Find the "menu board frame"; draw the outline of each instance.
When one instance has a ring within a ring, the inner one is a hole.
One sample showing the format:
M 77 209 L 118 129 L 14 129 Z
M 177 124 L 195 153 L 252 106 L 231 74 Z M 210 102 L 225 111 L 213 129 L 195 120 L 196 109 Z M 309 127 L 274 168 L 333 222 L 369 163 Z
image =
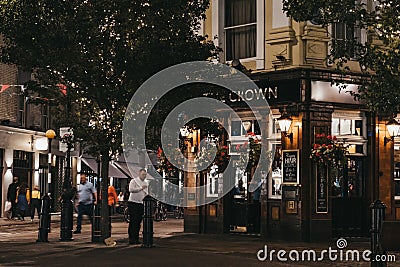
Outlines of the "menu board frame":
M 316 189 L 315 187 L 316 196 L 315 202 L 316 208 L 316 213 L 319 214 L 327 214 L 329 209 L 329 182 L 328 184 L 329 176 L 329 171 L 327 167 L 328 166 L 318 166 L 318 164 L 315 168 L 316 182 Z M 321 186 L 323 186 L 326 188 L 321 188 Z M 319 168 L 323 168 L 320 171 Z
M 285 184 L 295 184 L 295 185 L 299 184 L 299 165 L 300 167 L 299 160 L 300 160 L 299 155 L 299 149 L 290 149 L 288 150 L 282 150 L 282 183 Z M 286 159 L 289 154 L 291 157 L 295 156 L 296 162 L 296 167 L 295 174 L 296 172 L 296 177 L 295 181 L 293 178 L 288 179 L 287 176 L 287 172 L 284 170 L 287 170 L 287 168 L 294 168 L 293 166 L 287 167 L 289 166 L 285 166 L 285 159 Z

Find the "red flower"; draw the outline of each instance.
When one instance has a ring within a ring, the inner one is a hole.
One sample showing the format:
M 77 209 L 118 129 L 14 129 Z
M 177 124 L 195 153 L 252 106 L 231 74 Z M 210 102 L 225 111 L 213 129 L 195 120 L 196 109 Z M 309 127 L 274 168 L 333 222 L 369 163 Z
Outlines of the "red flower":
M 235 150 L 239 150 L 240 148 L 240 144 L 237 144 L 235 148 L 237 149 Z
M 316 139 L 317 138 L 320 138 L 320 134 L 315 134 Z
M 322 144 L 322 147 L 325 148 L 327 146 L 324 144 Z
M 334 147 L 332 145 L 328 145 L 328 149 L 332 149 Z
M 245 142 L 243 145 L 243 147 L 246 147 L 248 144 L 248 142 Z
M 227 153 L 223 152 L 221 154 L 222 156 L 226 156 L 224 155 Z
M 328 134 L 327 139 L 332 139 L 332 137 L 333 136 L 329 135 Z
M 333 140 L 337 140 L 337 137 L 335 136 L 333 136 Z
M 325 137 L 325 134 L 323 133 L 319 135 L 321 136 L 319 137 Z
M 321 155 L 317 152 L 315 155 L 318 157 Z

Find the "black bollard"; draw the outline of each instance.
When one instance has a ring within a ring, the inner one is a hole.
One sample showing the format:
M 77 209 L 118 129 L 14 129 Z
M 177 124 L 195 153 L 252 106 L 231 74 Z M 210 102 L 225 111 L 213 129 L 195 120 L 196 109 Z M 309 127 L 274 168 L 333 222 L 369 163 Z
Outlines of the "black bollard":
M 101 226 L 101 206 L 99 203 L 98 205 L 94 205 L 93 217 L 92 222 L 92 242 L 97 243 L 102 241 Z
M 153 200 L 151 196 L 147 195 L 144 199 L 144 210 L 143 231 L 143 242 L 142 247 L 149 248 L 153 247 L 153 223 L 152 208 L 152 204 Z
M 42 199 L 41 215 L 40 218 L 38 233 L 38 238 L 36 242 L 48 242 L 48 234 L 50 230 L 51 218 L 51 211 L 50 213 L 51 205 L 51 199 L 48 195 L 44 195 Z
M 73 202 L 71 199 L 67 198 L 63 198 L 62 201 L 61 206 L 62 204 L 61 211 L 61 221 L 60 228 L 61 226 L 60 233 L 60 241 L 71 241 L 73 240 L 72 235 L 73 237 Z
M 381 231 L 382 223 L 385 218 L 385 211 L 386 207 L 384 203 L 380 200 L 376 200 L 375 202 L 370 205 L 370 206 L 372 213 L 372 223 L 370 233 L 371 231 L 371 250 L 372 252 L 371 259 L 374 259 L 376 255 L 381 255 L 385 254 L 385 253 L 382 248 L 380 241 L 380 235 Z M 386 262 L 381 262 L 371 261 L 371 266 L 373 267 L 377 267 L 386 266 Z

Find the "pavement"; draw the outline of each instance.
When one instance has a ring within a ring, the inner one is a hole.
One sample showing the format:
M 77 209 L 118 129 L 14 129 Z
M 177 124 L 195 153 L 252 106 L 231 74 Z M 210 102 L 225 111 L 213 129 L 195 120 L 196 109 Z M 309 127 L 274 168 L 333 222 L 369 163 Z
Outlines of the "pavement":
M 128 224 L 119 217 L 113 218 L 112 235 L 116 242 L 116 246 L 107 246 L 101 243 L 91 243 L 91 227 L 87 218 L 84 223 L 81 234 L 73 236 L 74 240 L 69 242 L 59 242 L 59 215 L 55 213 L 52 217 L 52 227 L 48 243 L 36 243 L 38 223 L 37 219 L 32 222 L 8 221 L 0 217 L 0 266 L 114 266 L 188 266 L 192 267 L 201 266 L 299 266 L 370 266 L 370 262 L 360 261 L 345 261 L 346 250 L 358 250 L 362 252 L 370 247 L 369 242 L 362 242 L 355 240 L 347 240 L 347 246 L 343 248 L 343 260 L 340 262 L 340 253 L 335 240 L 325 243 L 311 243 L 264 241 L 260 237 L 235 234 L 216 235 L 210 234 L 192 234 L 183 232 L 183 219 L 168 218 L 167 221 L 154 222 L 154 246 L 150 248 L 143 248 L 139 245 L 128 245 L 127 230 Z M 301 261 L 302 251 L 316 250 L 318 260 L 322 250 L 328 250 L 329 248 L 338 250 L 336 261 L 331 261 L 326 253 L 323 260 L 314 262 L 307 260 Z M 279 261 L 277 255 L 279 250 L 286 250 L 286 262 Z M 400 253 L 392 253 L 398 262 L 391 262 L 386 266 L 400 266 Z M 288 255 L 292 255 L 295 259 L 298 250 L 300 261 L 291 261 Z M 268 256 L 272 255 L 272 262 L 268 257 L 262 262 L 265 247 Z M 261 259 L 257 258 L 257 253 Z

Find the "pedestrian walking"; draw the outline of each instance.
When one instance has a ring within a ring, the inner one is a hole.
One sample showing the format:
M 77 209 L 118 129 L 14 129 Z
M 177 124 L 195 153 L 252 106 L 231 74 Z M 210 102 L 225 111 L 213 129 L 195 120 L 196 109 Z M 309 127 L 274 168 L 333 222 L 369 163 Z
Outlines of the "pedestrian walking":
M 13 183 L 10 184 L 8 188 L 7 195 L 7 199 L 10 203 L 11 201 L 11 219 L 15 218 L 16 217 L 17 207 L 16 199 L 17 199 L 18 180 L 18 177 L 13 177 Z
M 36 209 L 38 216 L 39 220 L 40 218 L 41 200 L 40 190 L 39 190 L 38 186 L 34 186 L 34 187 L 31 194 L 31 221 L 33 221 L 35 213 L 35 209 Z
M 141 169 L 139 172 L 139 177 L 132 179 L 129 184 L 129 191 L 130 193 L 128 201 L 128 207 L 130 219 L 129 224 L 128 230 L 129 240 L 129 244 L 140 244 L 139 239 L 139 233 L 144 212 L 144 206 L 143 201 L 144 197 L 148 194 L 148 184 L 146 178 L 147 173 L 145 169 Z
M 17 193 L 16 204 L 17 202 L 17 213 L 18 219 L 23 221 L 25 220 L 24 218 L 26 215 L 29 209 L 30 199 L 29 189 L 26 183 L 22 183 L 18 188 Z
M 95 188 L 92 183 L 88 182 L 85 174 L 81 173 L 83 174 L 80 174 L 80 185 L 78 185 L 78 208 L 77 227 L 75 231 L 74 230 L 74 234 L 78 234 L 81 233 L 82 223 L 82 219 L 83 215 L 88 215 L 92 224 L 93 218 L 93 205 L 97 205 L 97 192 Z
M 111 216 L 114 212 L 114 207 L 117 203 L 118 201 L 118 197 L 115 189 L 114 186 L 110 185 L 109 184 L 108 191 L 108 205 L 110 209 L 110 214 Z

